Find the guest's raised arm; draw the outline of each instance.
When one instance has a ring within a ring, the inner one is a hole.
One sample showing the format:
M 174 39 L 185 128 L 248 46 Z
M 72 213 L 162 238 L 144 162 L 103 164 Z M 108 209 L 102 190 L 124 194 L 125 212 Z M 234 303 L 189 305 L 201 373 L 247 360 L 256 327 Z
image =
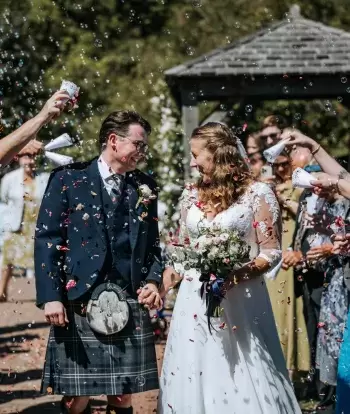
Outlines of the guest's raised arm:
M 303 146 L 309 148 L 313 156 L 320 166 L 324 172 L 330 175 L 337 176 L 342 179 L 349 180 L 350 182 L 350 174 L 319 144 L 311 138 L 303 134 L 297 129 L 285 129 L 282 134 L 281 138 L 286 140 L 286 146 L 292 146 L 296 145 Z
M 69 96 L 66 91 L 58 91 L 47 101 L 41 111 L 33 118 L 25 123 L 19 128 L 12 133 L 0 140 L 0 165 L 5 166 L 31 141 L 44 125 L 53 119 L 59 116 L 64 108 L 65 102 Z

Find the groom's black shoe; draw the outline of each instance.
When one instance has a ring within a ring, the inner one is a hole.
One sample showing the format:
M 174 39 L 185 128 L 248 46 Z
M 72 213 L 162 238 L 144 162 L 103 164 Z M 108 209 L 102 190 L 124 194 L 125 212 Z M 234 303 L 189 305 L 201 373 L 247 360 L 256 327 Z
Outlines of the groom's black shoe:
M 111 406 L 112 405 L 107 405 L 106 414 L 133 414 L 133 407 L 124 408 Z

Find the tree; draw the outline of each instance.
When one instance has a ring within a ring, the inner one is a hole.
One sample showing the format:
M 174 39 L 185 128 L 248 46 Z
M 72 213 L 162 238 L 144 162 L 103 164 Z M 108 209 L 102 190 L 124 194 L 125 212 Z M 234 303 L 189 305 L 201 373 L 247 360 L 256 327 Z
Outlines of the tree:
M 164 81 L 160 80 L 155 86 L 156 95 L 151 100 L 153 116 L 157 121 L 154 131 L 153 157 L 149 164 L 154 165 L 154 174 L 160 189 L 159 195 L 160 207 L 161 230 L 167 231 L 170 230 L 174 231 L 174 223 L 178 221 L 179 217 L 178 207 L 178 200 L 181 194 L 183 185 L 183 159 L 182 132 L 180 128 L 179 115 L 178 109 L 169 94 L 169 90 Z

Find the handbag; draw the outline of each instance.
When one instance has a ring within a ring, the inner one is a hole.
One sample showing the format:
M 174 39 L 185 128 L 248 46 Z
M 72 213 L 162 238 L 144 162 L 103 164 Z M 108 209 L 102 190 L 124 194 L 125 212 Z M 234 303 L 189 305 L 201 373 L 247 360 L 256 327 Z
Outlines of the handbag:
M 93 331 L 105 335 L 111 335 L 120 332 L 127 325 L 129 318 L 129 306 L 126 299 L 126 294 L 120 286 L 110 282 L 106 282 L 96 287 L 92 293 L 91 297 L 87 304 L 86 317 L 87 322 Z

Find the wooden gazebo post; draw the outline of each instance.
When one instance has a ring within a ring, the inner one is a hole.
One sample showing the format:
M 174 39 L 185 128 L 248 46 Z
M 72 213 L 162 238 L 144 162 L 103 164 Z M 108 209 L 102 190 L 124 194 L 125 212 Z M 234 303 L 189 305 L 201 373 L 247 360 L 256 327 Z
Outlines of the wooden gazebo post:
M 195 93 L 185 89 L 181 91 L 181 111 L 182 117 L 183 139 L 184 158 L 183 161 L 185 180 L 188 180 L 190 176 L 190 167 L 189 165 L 191 156 L 190 151 L 189 143 L 189 139 L 194 128 L 196 128 L 199 124 L 199 111 L 197 97 L 196 93 Z

